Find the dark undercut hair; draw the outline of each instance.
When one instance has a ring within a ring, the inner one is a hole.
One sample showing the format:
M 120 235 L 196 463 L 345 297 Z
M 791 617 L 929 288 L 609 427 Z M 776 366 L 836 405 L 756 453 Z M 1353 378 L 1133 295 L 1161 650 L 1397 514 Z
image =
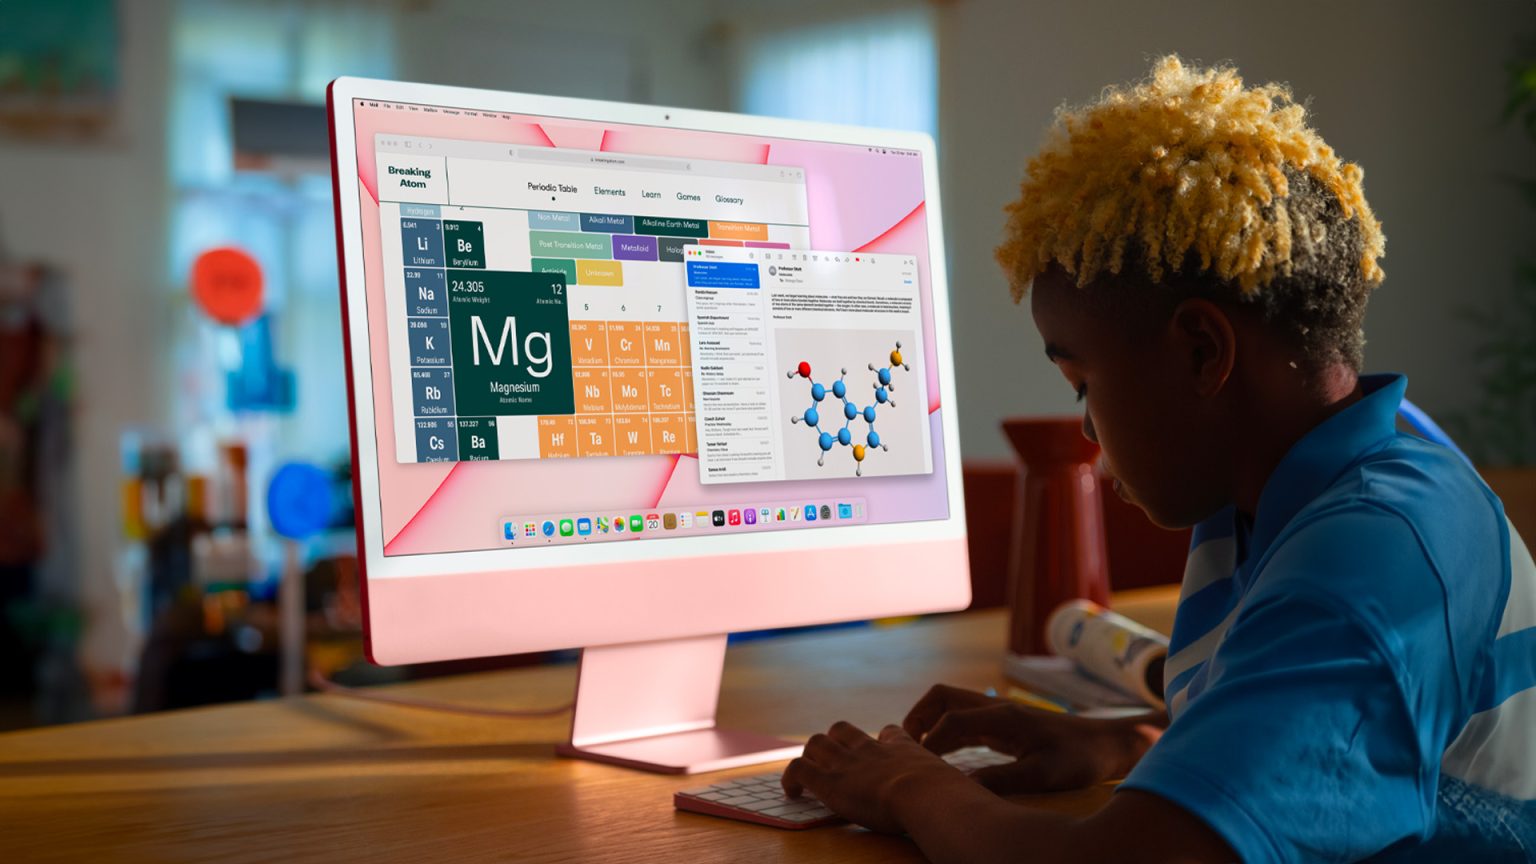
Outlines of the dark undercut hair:
M 1362 324 L 1373 285 L 1360 269 L 1361 241 L 1358 222 L 1344 217 L 1338 202 L 1327 189 L 1304 173 L 1288 170 L 1290 210 L 1304 212 L 1307 218 L 1292 223 L 1292 260 L 1260 291 L 1247 292 L 1230 280 L 1223 280 L 1187 256 L 1184 265 L 1153 282 L 1141 260 L 1140 248 L 1128 248 L 1125 265 L 1119 274 L 1104 273 L 1082 288 L 1088 310 L 1100 317 L 1153 326 L 1163 324 L 1181 300 L 1196 297 L 1256 310 L 1269 330 L 1299 352 L 1310 372 L 1341 362 L 1357 372 L 1362 368 L 1365 342 Z

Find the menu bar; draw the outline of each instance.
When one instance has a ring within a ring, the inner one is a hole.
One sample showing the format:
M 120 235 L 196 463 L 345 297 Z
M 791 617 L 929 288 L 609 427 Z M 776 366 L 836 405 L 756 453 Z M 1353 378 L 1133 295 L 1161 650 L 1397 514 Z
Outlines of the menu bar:
M 767 165 L 688 158 L 646 156 L 606 151 L 592 151 L 569 148 L 516 146 L 498 142 L 435 138 L 384 133 L 377 133 L 375 137 L 376 152 L 501 161 L 514 161 L 585 166 L 604 169 L 655 172 L 674 172 L 691 176 L 729 177 L 767 182 L 804 183 L 804 170 L 794 166 Z

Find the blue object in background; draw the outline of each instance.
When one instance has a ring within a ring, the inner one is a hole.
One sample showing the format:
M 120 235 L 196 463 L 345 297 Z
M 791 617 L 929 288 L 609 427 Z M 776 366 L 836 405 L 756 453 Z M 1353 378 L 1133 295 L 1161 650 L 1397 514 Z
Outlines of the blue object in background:
M 329 527 L 335 514 L 332 476 L 315 465 L 299 462 L 291 462 L 279 467 L 269 484 L 267 494 L 268 515 L 274 531 L 287 538 L 298 540 L 311 536 Z
M 277 365 L 272 345 L 271 318 L 270 314 L 263 314 L 241 328 L 239 334 L 241 361 L 240 367 L 229 372 L 226 379 L 228 408 L 233 412 L 246 411 L 269 411 L 285 413 L 293 411 L 295 400 L 295 384 L 293 372 Z

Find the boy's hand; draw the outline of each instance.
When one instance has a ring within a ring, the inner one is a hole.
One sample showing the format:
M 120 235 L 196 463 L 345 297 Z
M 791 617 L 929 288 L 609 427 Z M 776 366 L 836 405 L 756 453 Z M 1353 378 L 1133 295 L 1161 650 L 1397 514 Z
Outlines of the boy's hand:
M 1031 708 L 1011 701 L 941 684 L 930 689 L 909 712 L 902 725 L 907 734 L 937 755 L 964 747 L 981 745 L 1016 757 L 1018 762 L 981 769 L 969 776 L 998 794 L 1035 793 L 1081 788 L 1125 775 L 1160 733 L 1147 722 L 1106 721 L 1071 716 Z
M 784 792 L 794 798 L 806 790 L 839 815 L 872 830 L 898 834 L 905 830 L 900 810 L 949 783 L 969 784 L 963 774 L 920 746 L 897 725 L 884 727 L 877 741 L 850 723 L 838 722 L 825 734 L 814 735 L 807 743 L 803 755 L 790 763 L 782 777 Z

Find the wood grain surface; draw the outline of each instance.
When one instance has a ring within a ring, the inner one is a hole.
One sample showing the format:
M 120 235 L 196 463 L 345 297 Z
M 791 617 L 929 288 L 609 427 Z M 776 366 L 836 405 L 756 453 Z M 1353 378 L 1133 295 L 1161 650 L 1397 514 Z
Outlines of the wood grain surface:
M 553 748 L 568 732 L 569 715 L 538 719 L 488 718 L 377 704 L 332 694 L 171 712 L 0 735 L 0 861 L 211 861 L 232 862 L 375 861 L 623 861 L 636 862 L 921 861 L 910 841 L 845 827 L 789 832 L 673 811 L 671 792 L 730 777 L 780 769 L 783 763 L 692 777 L 659 776 L 554 756 Z M 996 610 L 936 617 L 901 626 L 816 633 L 741 645 L 728 651 L 720 711 L 721 724 L 804 738 L 843 718 L 872 730 L 899 719 L 930 684 L 938 681 L 975 688 L 1001 685 L 1000 656 L 1005 640 L 1005 612 Z M 575 666 L 557 665 L 392 686 L 390 694 L 512 710 L 561 704 L 573 695 Z M 1167 632 L 1176 589 L 1149 589 L 1117 595 L 1116 608 Z M 1103 803 L 1109 790 L 1101 788 L 1032 800 L 1053 809 L 1086 813 Z

